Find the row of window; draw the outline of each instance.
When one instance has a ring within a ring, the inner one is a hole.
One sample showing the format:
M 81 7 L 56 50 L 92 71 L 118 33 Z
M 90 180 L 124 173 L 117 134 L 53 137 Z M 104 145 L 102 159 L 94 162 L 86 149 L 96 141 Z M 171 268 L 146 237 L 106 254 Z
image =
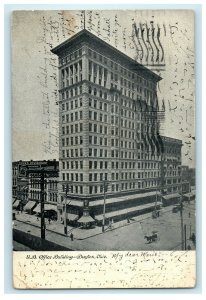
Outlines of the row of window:
M 41 198 L 41 191 L 35 191 L 31 190 L 30 193 L 30 198 L 36 200 L 40 200 Z M 44 192 L 44 201 L 48 200 L 47 199 L 47 194 L 48 193 Z
M 89 57 L 90 57 L 101 63 L 105 65 L 107 65 L 113 70 L 121 73 L 124 77 L 129 79 L 131 82 L 131 80 L 135 80 L 138 83 L 149 87 L 153 89 L 154 87 L 155 89 L 155 83 L 139 76 L 135 73 L 123 67 L 119 64 L 118 64 L 113 61 L 90 49 L 88 49 L 88 53 Z
M 77 148 L 79 149 L 72 149 L 62 150 L 62 155 L 63 159 L 65 157 L 83 157 L 83 149 L 81 148 Z
M 121 148 L 135 149 L 135 143 L 130 141 L 121 141 Z M 111 142 L 111 147 L 119 147 L 119 139 L 113 139 L 112 137 Z
M 67 100 L 69 100 L 71 98 L 82 94 L 82 86 L 80 86 L 82 85 L 78 86 L 68 89 L 60 94 L 61 95 L 61 99 L 62 101 Z M 72 107 L 71 109 L 73 109 Z
M 79 169 L 83 169 L 83 161 L 70 161 L 65 162 L 62 162 L 62 167 L 63 171 L 65 169 L 71 170 L 69 169 L 74 169 L 78 170 Z
M 58 182 L 56 181 L 49 181 L 48 184 L 48 188 L 53 190 L 57 189 Z
M 129 152 L 127 148 L 127 151 L 121 151 L 121 152 L 118 150 L 111 150 L 111 157 L 113 158 L 117 158 L 119 157 L 127 159 L 134 159 L 134 153 L 130 151 Z
M 114 158 L 129 159 L 134 159 L 135 157 L 135 155 L 133 151 L 128 151 L 128 148 L 127 151 L 123 151 L 121 150 L 119 155 L 119 150 L 111 150 L 111 157 Z M 62 150 L 62 157 L 83 157 L 83 149 L 81 148 L 77 148 L 79 149 L 70 149 Z M 92 157 L 102 157 L 107 158 L 108 156 L 108 151 L 107 149 L 95 148 L 89 148 L 89 156 Z M 137 158 L 140 159 L 151 159 L 160 160 L 160 157 L 156 156 L 158 155 L 153 155 L 152 157 L 151 153 L 145 153 L 139 154 L 138 152 Z M 138 164 L 138 168 L 141 168 L 141 164 L 139 161 Z M 142 162 L 142 168 L 146 167 L 144 166 L 146 165 Z
M 70 101 L 66 103 L 62 103 L 62 111 L 70 111 L 74 109 L 76 109 L 82 107 L 82 98 L 77 98 L 79 99 L 75 99 Z
M 89 91 L 88 89 L 89 94 L 103 99 L 106 100 L 107 100 L 108 94 L 107 96 L 107 92 L 102 92 L 102 90 L 100 90 L 95 87 L 93 87 L 89 86 Z
M 108 118 L 107 114 L 100 113 L 95 111 L 90 111 L 89 109 L 89 120 L 92 120 L 106 123 L 108 122 Z
M 93 123 L 89 123 L 89 132 L 91 132 L 103 134 L 107 135 L 108 133 L 108 127 L 100 124 Z
M 62 115 L 62 123 L 63 123 L 67 122 L 66 123 L 82 120 L 83 118 L 83 112 L 82 110 L 80 111 L 76 111 L 75 113 L 71 113 L 64 115 Z
M 166 176 L 180 176 L 181 174 L 181 172 L 173 171 L 171 170 L 166 172 Z
M 135 179 L 135 172 L 121 172 L 121 178 L 122 180 Z M 119 180 L 119 173 L 111 173 L 111 179 L 114 180 Z
M 83 143 L 83 137 L 81 136 L 77 136 L 73 137 L 67 138 L 64 139 L 63 137 L 62 142 L 62 147 L 69 146 L 78 145 L 82 145 Z
M 108 173 L 90 173 L 89 176 L 89 181 L 99 181 L 108 180 Z
M 41 187 L 40 180 L 36 179 L 31 179 L 30 183 L 30 187 L 33 188 L 37 189 L 41 189 Z M 45 190 L 47 186 L 45 182 L 44 187 Z
M 83 123 L 79 123 L 77 124 L 73 124 L 65 126 L 62 126 L 62 135 L 64 135 L 79 133 L 83 131 Z
M 77 173 L 73 174 L 72 172 L 72 174 L 66 173 L 62 173 L 62 179 L 63 181 L 68 180 L 75 181 L 79 182 L 77 181 L 83 181 L 83 173 Z
M 108 146 L 108 139 L 106 138 L 94 136 L 89 136 L 89 144 L 91 145 L 95 145 Z
M 97 101 L 99 100 L 93 98 L 89 98 L 89 107 L 92 107 L 96 109 L 103 110 L 106 112 L 107 112 L 108 108 L 108 104 L 101 101 Z
M 137 176 L 138 174 L 138 179 L 143 178 L 141 179 L 145 178 L 149 178 L 158 177 L 160 176 L 160 172 L 151 171 L 149 172 L 141 172 L 143 173 L 139 172 L 138 172 Z
M 71 67 L 62 70 L 61 77 L 61 88 L 65 88 L 82 81 L 82 77 L 81 60 L 80 62 L 70 66 Z
M 122 128 L 120 136 L 122 138 L 131 139 L 133 140 L 135 135 L 134 132 L 135 131 L 127 130 L 123 130 Z M 112 127 L 111 130 L 111 136 L 118 136 L 119 134 L 119 129 L 116 127 Z
M 80 72 L 82 72 L 82 60 L 80 60 L 76 62 L 72 64 L 71 64 L 65 68 L 61 69 L 61 78 L 62 80 L 66 79 L 71 76 L 78 74 Z
M 97 60 L 102 63 L 102 64 L 107 65 L 109 60 L 104 56 L 94 51 L 89 48 L 88 49 L 88 56 L 96 60 Z
M 60 59 L 59 58 L 59 63 L 63 65 L 73 60 L 75 60 L 80 57 L 82 56 L 82 49 L 79 49 L 75 51 L 64 57 Z
M 130 129 L 134 129 L 134 122 L 126 119 L 121 118 L 121 127 L 124 127 Z M 111 122 L 112 126 L 114 124 L 118 126 L 119 124 L 119 117 L 117 116 L 112 115 L 111 118 Z
M 135 172 L 121 172 L 121 178 L 119 173 L 111 173 L 111 180 L 128 180 L 135 179 Z M 84 173 L 62 173 L 62 180 L 65 181 L 65 180 L 70 181 L 68 180 L 77 182 L 79 181 L 83 182 L 84 177 L 83 174 Z M 108 180 L 108 173 L 96 173 L 92 172 L 94 173 L 89 173 L 89 181 L 95 181 L 93 182 L 99 181 Z M 146 172 L 145 176 L 142 176 L 142 180 L 144 178 L 152 178 L 157 176 L 154 176 L 153 171 L 152 173 L 148 172 L 148 175 Z M 138 178 L 140 178 L 139 173 L 138 174 Z M 170 183 L 171 185 L 171 182 L 167 182 Z
M 107 149 L 103 149 L 99 148 L 98 149 L 96 148 L 89 148 L 89 156 L 92 157 L 102 157 L 106 158 L 108 157 L 108 153 Z
M 122 161 L 120 164 L 118 161 L 112 161 L 111 164 L 111 168 L 114 169 L 118 170 L 118 169 L 120 166 L 122 170 L 125 169 L 135 169 L 135 162 Z M 83 169 L 83 161 L 68 161 L 66 162 L 62 162 L 62 169 L 65 170 L 65 169 L 70 170 L 77 169 L 75 170 L 82 169 Z M 108 162 L 106 161 L 89 161 L 89 169 L 107 169 L 108 167 Z M 141 168 L 146 169 L 148 169 L 147 168 L 151 170 L 152 169 L 160 168 L 160 163 L 152 162 L 146 162 L 144 163 L 138 163 L 137 166 L 140 170 Z M 158 176 L 160 175 L 159 172 L 154 171 L 151 171 L 151 173 L 149 171 L 148 176 L 152 175 L 151 176 L 153 177 L 154 174 L 154 176 Z M 138 178 L 142 178 L 143 175 L 139 175 L 142 173 L 138 173 Z M 55 186 L 56 185 L 58 184 L 54 182 Z M 51 186 L 48 187 L 52 188 Z
M 140 114 L 138 113 L 136 113 L 136 116 L 134 112 L 127 109 L 123 109 L 122 107 L 121 112 L 121 117 L 124 117 L 128 119 L 128 118 L 131 119 L 140 120 Z M 111 111 L 112 115 L 113 113 L 115 114 L 119 114 L 119 105 L 112 104 L 111 107 Z
M 89 81 L 90 81 L 96 84 L 101 85 L 101 86 L 106 87 L 107 81 L 108 73 L 107 69 L 106 69 L 100 65 L 95 63 L 91 61 L 89 61 Z
M 58 193 L 49 193 L 48 200 L 49 201 L 53 202 L 57 202 L 58 197 L 57 194 Z
M 125 161 L 121 162 L 121 169 L 134 169 L 135 167 L 135 162 L 126 162 L 128 161 L 124 162 Z M 114 168 L 118 169 L 120 164 L 118 163 L 120 162 L 114 162 L 112 161 L 111 165 L 112 169 L 116 169 Z
M 106 161 L 102 162 L 104 161 L 89 161 L 89 169 L 104 169 L 102 168 L 107 169 L 108 167 L 108 162 Z

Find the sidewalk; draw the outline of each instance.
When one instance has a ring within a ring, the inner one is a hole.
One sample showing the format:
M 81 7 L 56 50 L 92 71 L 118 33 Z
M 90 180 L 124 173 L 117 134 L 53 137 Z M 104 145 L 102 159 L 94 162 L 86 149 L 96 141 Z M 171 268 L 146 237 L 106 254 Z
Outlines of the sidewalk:
M 88 229 L 84 229 L 80 227 L 73 227 L 68 225 L 67 228 L 67 235 L 70 236 L 71 232 L 72 232 L 76 240 L 84 240 L 91 237 L 101 234 L 102 234 L 102 227 L 100 226 L 96 226 L 93 228 Z M 150 219 L 152 218 L 152 214 L 151 212 L 146 214 L 141 215 L 131 218 L 129 224 L 127 220 L 123 220 L 118 222 L 113 223 L 112 227 L 105 226 L 105 232 L 111 231 L 121 227 L 128 226 L 134 223 L 144 221 L 142 220 Z M 17 211 L 16 213 L 16 220 L 17 220 L 24 223 L 30 224 L 38 228 L 40 228 L 40 224 L 41 220 L 34 215 L 31 215 L 24 212 L 17 214 Z M 64 225 L 56 221 L 52 221 L 49 223 L 47 219 L 45 219 L 46 229 L 48 231 L 60 234 L 60 235 L 65 236 L 64 231 Z M 161 210 L 161 214 L 169 213 L 172 209 L 171 205 L 170 207 L 166 207 Z
M 131 218 L 129 223 L 125 220 L 113 224 L 113 228 L 110 229 L 105 226 L 105 232 L 102 234 L 102 227 L 96 227 L 93 229 L 72 228 L 68 225 L 68 236 L 64 236 L 64 225 L 53 221 L 51 224 L 46 223 L 47 229 L 45 235 L 46 240 L 53 242 L 70 250 L 93 251 L 97 250 L 102 251 L 108 250 L 109 251 L 139 251 L 164 250 L 168 251 L 181 249 L 181 220 L 180 213 L 172 213 L 172 206 L 161 209 L 160 217 L 152 219 L 152 213 L 150 213 L 132 218 Z M 14 223 L 13 228 L 30 234 L 35 236 L 40 237 L 41 233 L 40 226 L 40 218 L 37 222 L 37 217 L 28 215 L 24 213 L 17 214 L 17 219 Z M 190 245 L 192 250 L 196 248 L 189 239 L 190 233 L 195 232 L 195 220 L 194 216 L 195 212 L 193 206 L 187 206 L 183 212 L 183 220 L 187 227 L 187 246 Z M 159 238 L 154 242 L 148 243 L 144 235 L 150 235 L 152 231 L 156 231 Z M 71 242 L 70 234 L 73 230 L 74 240 Z M 190 211 L 191 216 L 188 215 Z

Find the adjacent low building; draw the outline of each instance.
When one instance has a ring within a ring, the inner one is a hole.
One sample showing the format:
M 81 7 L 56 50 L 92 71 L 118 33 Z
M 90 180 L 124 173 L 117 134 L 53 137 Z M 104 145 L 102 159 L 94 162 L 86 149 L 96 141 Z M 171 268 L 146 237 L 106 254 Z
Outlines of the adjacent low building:
M 40 179 L 36 173 L 32 173 L 27 174 L 21 171 L 28 167 L 35 168 L 35 170 L 44 168 L 48 166 L 53 167 L 58 171 L 59 162 L 55 160 L 45 161 L 32 161 L 23 161 L 13 162 L 12 166 L 13 168 L 13 185 L 12 189 L 13 203 L 13 208 L 18 208 L 27 212 L 30 214 L 35 213 L 40 213 L 41 188 L 40 187 Z M 45 210 L 57 212 L 58 186 L 58 177 L 45 176 L 44 194 Z

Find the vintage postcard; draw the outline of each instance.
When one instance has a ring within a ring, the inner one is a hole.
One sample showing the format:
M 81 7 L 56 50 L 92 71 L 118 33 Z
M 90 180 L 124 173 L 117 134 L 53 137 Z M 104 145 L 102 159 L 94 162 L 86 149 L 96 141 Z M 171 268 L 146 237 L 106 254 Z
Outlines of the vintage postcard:
M 16 289 L 81 288 L 194 288 L 196 281 L 196 240 L 195 217 L 196 206 L 195 167 L 195 81 L 194 12 L 189 10 L 118 10 L 52 11 L 14 11 L 11 17 L 12 27 L 12 121 L 13 151 L 12 174 L 13 256 L 13 284 Z

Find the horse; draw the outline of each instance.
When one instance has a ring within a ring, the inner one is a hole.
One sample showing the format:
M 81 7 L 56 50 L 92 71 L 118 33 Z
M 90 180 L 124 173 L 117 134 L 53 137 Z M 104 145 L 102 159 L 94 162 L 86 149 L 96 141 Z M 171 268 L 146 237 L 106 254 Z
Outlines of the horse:
M 153 234 L 149 236 L 146 236 L 145 234 L 144 238 L 147 239 L 148 244 L 149 243 L 156 241 L 158 237 L 159 236 L 155 233 L 156 234 Z

